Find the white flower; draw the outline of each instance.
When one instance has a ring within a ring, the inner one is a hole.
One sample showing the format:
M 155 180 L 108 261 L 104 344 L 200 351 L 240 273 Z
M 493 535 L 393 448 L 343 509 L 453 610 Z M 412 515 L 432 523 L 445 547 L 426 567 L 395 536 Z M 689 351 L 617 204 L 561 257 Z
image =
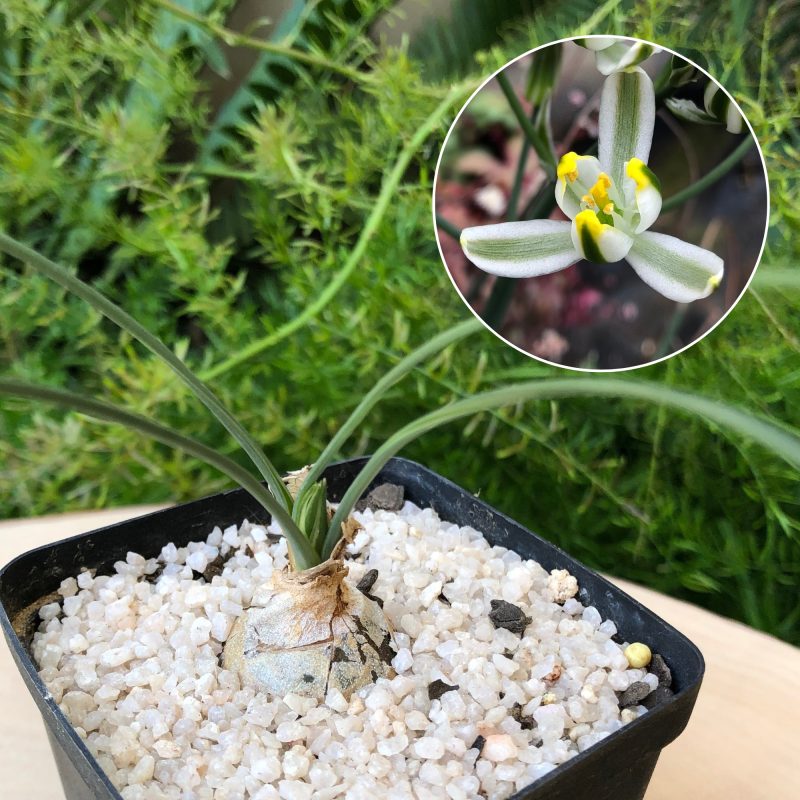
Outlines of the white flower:
M 593 37 L 575 40 L 577 44 L 594 52 L 597 69 L 603 74 L 608 76 L 615 72 L 632 69 L 655 53 L 661 52 L 660 49 L 646 42 L 636 40 L 633 44 L 628 40 L 612 37 Z
M 611 263 L 625 258 L 643 281 L 666 297 L 677 302 L 689 302 L 709 295 L 720 283 L 724 269 L 722 259 L 712 252 L 672 236 L 648 231 L 660 213 L 662 201 L 659 182 L 647 165 L 655 121 L 655 102 L 652 81 L 640 68 L 614 73 L 607 78 L 602 91 L 599 122 L 598 158 L 568 153 L 558 163 L 555 197 L 559 207 L 573 221 L 535 220 L 466 228 L 460 242 L 467 257 L 480 269 L 498 275 L 517 278 L 538 276 L 561 270 L 583 258 L 598 263 Z
M 710 80 L 704 92 L 704 110 L 699 108 L 692 100 L 667 97 L 666 104 L 675 116 L 691 122 L 703 124 L 724 124 L 728 132 L 735 134 L 741 133 L 744 128 L 744 119 L 730 98 L 714 81 Z

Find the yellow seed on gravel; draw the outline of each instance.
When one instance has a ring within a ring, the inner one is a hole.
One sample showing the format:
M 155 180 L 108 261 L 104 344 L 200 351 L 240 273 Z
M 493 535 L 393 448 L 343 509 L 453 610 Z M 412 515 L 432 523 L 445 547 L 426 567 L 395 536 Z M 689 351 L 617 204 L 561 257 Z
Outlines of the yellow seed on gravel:
M 649 665 L 652 658 L 652 653 L 649 647 L 642 643 L 636 642 L 631 644 L 624 650 L 624 654 L 631 668 L 643 668 Z

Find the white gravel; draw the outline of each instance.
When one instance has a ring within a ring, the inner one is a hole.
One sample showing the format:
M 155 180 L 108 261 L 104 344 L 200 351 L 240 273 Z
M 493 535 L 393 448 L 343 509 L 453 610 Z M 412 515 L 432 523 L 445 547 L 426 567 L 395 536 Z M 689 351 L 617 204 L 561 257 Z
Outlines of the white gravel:
M 478 531 L 440 521 L 435 513 L 407 503 L 400 513 L 367 511 L 357 516 L 364 526 L 350 546 L 350 578 L 355 582 L 371 567 L 380 571 L 372 593 L 384 600 L 384 610 L 395 629 L 395 677 L 358 691 L 349 701 L 333 690 L 322 703 L 294 695 L 281 698 L 259 695 L 219 666 L 218 658 L 233 621 L 249 603 L 254 590 L 287 564 L 285 542 L 246 522 L 179 549 L 168 543 L 157 560 L 130 553 L 113 575 L 93 576 L 86 572 L 62 582 L 62 602 L 43 606 L 32 648 L 46 686 L 126 800 L 259 800 L 452 798 L 506 798 L 646 711 L 642 706 L 620 712 L 616 694 L 636 681 L 654 682 L 644 670 L 629 669 L 613 623 L 576 600 L 576 580 L 563 570 L 548 574 L 541 566 L 501 547 L 490 547 Z M 488 616 L 492 599 L 515 603 L 531 618 L 523 637 L 493 626 Z M 220 554 L 228 558 L 223 572 L 207 584 L 190 569 L 203 569 Z M 427 687 L 435 680 L 460 687 L 430 701 Z M 482 752 L 471 746 L 480 735 L 484 741 Z M 163 568 L 155 583 L 144 579 Z

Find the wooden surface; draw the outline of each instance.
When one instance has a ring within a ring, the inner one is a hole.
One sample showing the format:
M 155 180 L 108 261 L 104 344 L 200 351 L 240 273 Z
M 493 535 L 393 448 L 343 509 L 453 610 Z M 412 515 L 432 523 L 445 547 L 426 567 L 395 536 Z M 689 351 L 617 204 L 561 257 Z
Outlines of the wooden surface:
M 800 797 L 800 773 L 797 750 L 800 727 L 800 651 L 770 637 L 690 605 L 622 581 L 616 583 L 683 632 L 698 645 L 707 660 L 707 673 L 693 717 L 683 735 L 663 752 L 645 800 L 788 800 Z M 0 652 L 0 797 L 31 800 L 59 800 L 63 795 L 39 715 L 3 641 Z M 21 552 L 54 540 L 90 530 L 151 511 L 154 507 L 138 507 L 16 521 L 0 522 L 0 566 Z

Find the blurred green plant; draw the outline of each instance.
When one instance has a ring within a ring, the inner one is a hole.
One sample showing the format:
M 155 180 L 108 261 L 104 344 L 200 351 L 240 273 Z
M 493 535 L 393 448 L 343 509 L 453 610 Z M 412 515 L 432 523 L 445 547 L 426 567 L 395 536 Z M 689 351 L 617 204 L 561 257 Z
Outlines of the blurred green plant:
M 391 166 L 458 80 L 465 88 L 407 160 L 389 203 L 335 297 L 293 335 L 211 379 L 214 391 L 284 470 L 311 459 L 375 383 L 379 371 L 463 316 L 464 311 L 441 267 L 430 232 L 432 167 L 446 129 L 470 87 L 518 53 L 561 36 L 616 32 L 654 40 L 704 64 L 731 89 L 757 131 L 770 172 L 771 228 L 755 294 L 747 295 L 723 326 L 678 358 L 643 370 L 642 378 L 748 408 L 772 422 L 800 425 L 797 370 L 800 341 L 792 282 L 800 243 L 797 37 L 792 35 L 796 2 L 729 2 L 711 7 L 675 0 L 516 4 L 484 3 L 490 23 L 457 12 L 445 26 L 458 51 L 435 47 L 437 25 L 399 49 L 384 48 L 369 36 L 369 24 L 392 6 L 389 2 L 317 2 L 306 20 L 294 4 L 287 18 L 248 33 L 329 59 L 370 77 L 365 80 L 270 53 L 268 80 L 256 69 L 212 95 L 205 85 L 248 46 L 231 49 L 214 32 L 155 3 L 9 1 L 0 14 L 0 226 L 93 283 L 168 343 L 195 371 L 212 373 L 228 356 L 280 330 L 320 296 L 353 252 Z M 554 399 L 480 413 L 431 432 L 404 452 L 459 482 L 596 567 L 692 600 L 793 641 L 800 642 L 797 470 L 719 428 L 653 407 L 587 399 Z M 91 426 L 80 416 L 11 402 L 0 409 L 0 492 L 3 516 L 195 497 L 227 485 L 216 471 L 119 426 Z M 96 394 L 159 420 L 242 463 L 222 431 L 191 405 L 188 392 L 172 373 L 75 299 L 27 269 L 0 270 L 0 358 L 7 377 Z M 557 371 L 519 356 L 487 335 L 417 366 L 409 381 L 390 390 L 350 443 L 356 452 L 370 452 L 383 434 L 440 405 L 502 382 L 558 376 Z M 225 28 L 230 1 L 179 4 Z M 772 266 L 779 269 L 781 291 L 769 287 Z

